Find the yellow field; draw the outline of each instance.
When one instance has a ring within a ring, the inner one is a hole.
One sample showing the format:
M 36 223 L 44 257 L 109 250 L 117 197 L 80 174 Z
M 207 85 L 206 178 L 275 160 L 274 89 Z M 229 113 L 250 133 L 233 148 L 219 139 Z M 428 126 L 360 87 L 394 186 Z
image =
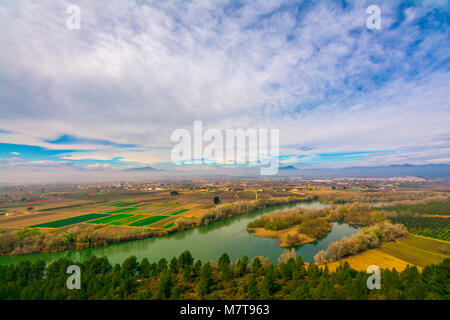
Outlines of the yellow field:
M 430 238 L 418 237 L 414 235 L 410 235 L 395 242 L 390 242 L 383 245 L 379 248 L 366 251 L 358 255 L 349 257 L 336 262 L 328 263 L 328 267 L 333 270 L 343 262 L 346 261 L 356 270 L 365 271 L 369 265 L 378 265 L 380 268 L 401 270 L 405 269 L 407 265 L 415 265 L 420 269 L 430 264 L 439 263 L 446 258 L 450 258 L 450 245 Z M 448 250 L 444 250 L 445 245 Z

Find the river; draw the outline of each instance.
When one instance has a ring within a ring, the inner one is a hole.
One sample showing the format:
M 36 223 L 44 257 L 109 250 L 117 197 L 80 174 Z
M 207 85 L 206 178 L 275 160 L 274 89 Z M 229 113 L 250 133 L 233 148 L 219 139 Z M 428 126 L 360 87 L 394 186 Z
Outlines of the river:
M 239 259 L 246 254 L 250 259 L 256 256 L 263 256 L 269 258 L 273 263 L 277 262 L 278 258 L 286 249 L 280 248 L 277 239 L 255 237 L 246 230 L 247 223 L 272 211 L 296 207 L 321 209 L 327 205 L 319 202 L 310 202 L 272 207 L 256 211 L 240 216 L 233 217 L 193 229 L 173 233 L 166 236 L 131 241 L 100 247 L 78 250 L 72 250 L 55 253 L 32 254 L 17 256 L 0 256 L 0 265 L 17 263 L 23 260 L 28 260 L 32 261 L 43 260 L 49 263 L 60 258 L 66 258 L 75 261 L 83 261 L 94 255 L 99 257 L 106 256 L 112 264 L 121 263 L 130 256 L 134 255 L 140 260 L 146 257 L 153 262 L 165 257 L 168 261 L 174 256 L 178 257 L 184 250 L 189 250 L 195 258 L 204 261 L 213 260 L 217 261 L 223 253 L 227 253 L 231 259 Z M 331 232 L 316 242 L 295 247 L 297 256 L 301 256 L 306 262 L 313 262 L 313 257 L 318 251 L 326 249 L 329 243 L 358 232 L 361 228 L 342 223 L 341 224 L 334 222 Z

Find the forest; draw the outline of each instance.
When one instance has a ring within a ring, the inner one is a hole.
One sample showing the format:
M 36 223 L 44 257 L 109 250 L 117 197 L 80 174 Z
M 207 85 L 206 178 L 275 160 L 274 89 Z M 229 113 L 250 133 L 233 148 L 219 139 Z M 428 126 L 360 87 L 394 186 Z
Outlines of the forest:
M 216 263 L 212 261 L 204 262 L 196 261 L 189 251 L 185 251 L 178 258 L 174 257 L 169 261 L 163 259 L 151 263 L 145 258 L 140 262 L 133 255 L 120 264 L 112 265 L 106 257 L 91 257 L 83 263 L 75 263 L 81 268 L 81 289 L 67 289 L 66 282 L 69 276 L 66 272 L 67 268 L 75 262 L 65 259 L 60 259 L 46 266 L 45 261 L 22 262 L 17 265 L 0 266 L 0 299 L 169 299 L 293 299 L 297 300 L 310 299 L 442 299 L 450 299 L 448 280 L 450 276 L 450 258 L 439 264 L 426 266 L 421 272 L 415 267 L 409 267 L 401 272 L 394 270 L 381 270 L 381 289 L 368 290 L 366 283 L 369 274 L 351 269 L 348 263 L 343 263 L 332 272 L 326 267 L 304 263 L 301 257 L 297 257 L 287 254 L 281 256 L 278 264 L 273 264 L 263 258 L 257 257 L 250 262 L 247 256 L 232 262 L 227 254 L 223 254 Z

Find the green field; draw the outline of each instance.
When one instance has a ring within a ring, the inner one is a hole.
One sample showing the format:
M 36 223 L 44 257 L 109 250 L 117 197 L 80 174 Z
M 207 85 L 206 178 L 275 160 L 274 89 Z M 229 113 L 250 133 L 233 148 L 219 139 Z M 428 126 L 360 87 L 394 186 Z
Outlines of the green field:
M 417 205 L 396 206 L 390 207 L 385 207 L 379 208 L 388 211 L 396 211 L 413 213 L 417 213 L 423 215 L 450 215 L 450 202 L 430 202 L 432 203 Z
M 5 206 L 1 206 L 0 209 L 16 208 L 21 207 L 37 206 L 43 205 L 41 204 L 28 204 L 26 205 L 21 205 Z
M 118 207 L 122 207 L 138 204 L 138 202 L 120 202 L 122 203 L 111 204 L 110 206 Z
M 177 215 L 190 210 L 191 209 L 183 209 L 181 210 L 171 214 L 172 215 Z
M 66 226 L 74 224 L 88 221 L 109 216 L 109 214 L 99 214 L 93 213 L 95 214 L 88 214 L 80 216 L 64 219 L 54 221 L 40 224 L 31 226 L 31 227 L 38 228 L 57 228 Z
M 147 205 L 151 205 L 153 203 L 145 203 L 147 204 L 142 204 L 134 206 L 134 208 L 139 208 Z
M 126 212 L 133 211 L 139 209 L 136 207 L 132 207 L 130 208 L 126 208 L 113 211 L 108 212 L 108 213 L 113 214 L 121 213 Z
M 444 259 L 449 257 L 449 253 L 444 253 L 442 249 L 447 248 L 447 252 L 449 252 L 450 244 L 446 244 L 435 240 L 422 238 L 413 236 L 407 236 L 409 237 L 402 238 L 395 242 L 390 242 L 377 249 L 388 254 L 412 264 L 423 267 L 432 263 L 439 263 Z
M 168 229 L 169 228 L 173 227 L 174 225 L 173 221 L 172 223 L 170 223 L 164 226 L 164 228 Z
M 388 219 L 395 223 L 400 223 L 404 225 L 408 230 L 411 233 L 433 238 L 450 241 L 450 218 L 436 217 L 391 217 Z
M 126 218 L 132 216 L 131 214 L 119 214 L 117 215 L 109 216 L 104 218 L 98 219 L 94 221 L 89 222 L 89 223 L 96 224 L 104 224 L 112 222 Z
M 129 223 L 147 216 L 148 215 L 131 215 L 130 217 L 117 221 L 111 222 L 110 225 L 124 225 Z
M 132 226 L 145 226 L 150 225 L 156 222 L 164 219 L 168 217 L 166 216 L 151 216 L 151 217 L 144 219 L 138 221 L 131 224 L 129 225 Z

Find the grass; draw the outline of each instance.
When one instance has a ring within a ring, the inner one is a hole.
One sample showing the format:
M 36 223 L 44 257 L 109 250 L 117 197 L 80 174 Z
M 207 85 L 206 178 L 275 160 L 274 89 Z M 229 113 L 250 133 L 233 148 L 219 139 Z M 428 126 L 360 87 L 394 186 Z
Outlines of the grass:
M 40 234 L 39 230 L 26 228 L 18 232 L 17 236 L 18 236 L 20 240 L 24 239 L 26 237 L 31 236 L 35 236 Z
M 397 240 L 397 242 L 391 242 L 384 245 L 379 249 L 380 251 L 391 255 L 395 257 L 417 266 L 423 267 L 429 264 L 439 263 L 444 259 L 449 257 L 450 255 L 442 253 L 442 248 L 446 246 L 450 249 L 450 245 L 434 240 L 411 236 Z
M 181 210 L 171 214 L 172 215 L 177 215 L 190 210 L 191 209 L 183 209 Z
M 450 257 L 443 249 L 448 249 L 445 251 L 450 252 L 450 245 L 436 240 L 418 237 L 410 234 L 409 236 L 402 238 L 395 242 L 389 242 L 376 249 L 367 250 L 357 255 L 348 257 L 342 260 L 332 262 L 328 264 L 330 270 L 334 270 L 339 265 L 345 261 L 349 263 L 352 268 L 362 271 L 366 271 L 367 267 L 371 265 L 376 265 L 382 268 L 390 269 L 394 268 L 399 271 L 405 269 L 407 265 L 415 265 L 421 268 L 431 264 L 439 263 L 445 259 Z
M 136 210 L 139 208 L 135 207 L 130 207 L 132 208 L 126 208 L 113 211 L 108 212 L 108 213 L 113 214 L 122 213 Z
M 401 211 L 399 212 L 405 211 L 413 213 L 416 213 L 424 215 L 450 215 L 450 202 L 432 202 L 427 204 L 413 205 L 396 206 L 388 207 L 382 207 L 381 209 L 389 211 Z
M 109 214 L 99 214 L 96 213 L 92 214 L 88 214 L 80 216 L 64 219 L 54 221 L 40 224 L 31 226 L 31 227 L 36 228 L 57 228 L 66 226 L 74 224 L 88 221 L 109 216 Z
M 120 202 L 122 203 L 111 204 L 110 206 L 118 207 L 122 207 L 134 205 L 140 203 L 138 202 Z
M 169 228 L 173 227 L 175 225 L 172 221 L 172 223 L 170 223 L 164 226 L 164 228 L 168 229 Z
M 28 204 L 26 205 L 21 205 L 5 206 L 1 206 L 0 209 L 16 208 L 21 207 L 39 206 L 43 204 Z
M 146 217 L 146 215 L 131 215 L 130 217 L 117 221 L 111 222 L 110 225 L 124 225 L 134 221 L 140 219 L 144 217 Z
M 166 216 L 151 216 L 151 217 L 137 221 L 129 225 L 132 226 L 145 226 L 150 225 L 156 222 L 164 219 L 168 217 Z
M 104 224 L 112 222 L 126 218 L 132 216 L 131 214 L 120 214 L 116 215 L 110 216 L 104 218 L 98 219 L 90 222 L 88 223 L 97 224 Z
M 148 204 L 143 204 L 134 206 L 134 208 L 138 208 L 148 205 L 153 204 L 151 203 L 146 203 Z
M 438 217 L 391 217 L 388 219 L 395 223 L 401 223 L 407 228 L 410 233 L 421 235 L 427 237 L 434 238 L 447 241 L 450 241 L 450 218 Z

